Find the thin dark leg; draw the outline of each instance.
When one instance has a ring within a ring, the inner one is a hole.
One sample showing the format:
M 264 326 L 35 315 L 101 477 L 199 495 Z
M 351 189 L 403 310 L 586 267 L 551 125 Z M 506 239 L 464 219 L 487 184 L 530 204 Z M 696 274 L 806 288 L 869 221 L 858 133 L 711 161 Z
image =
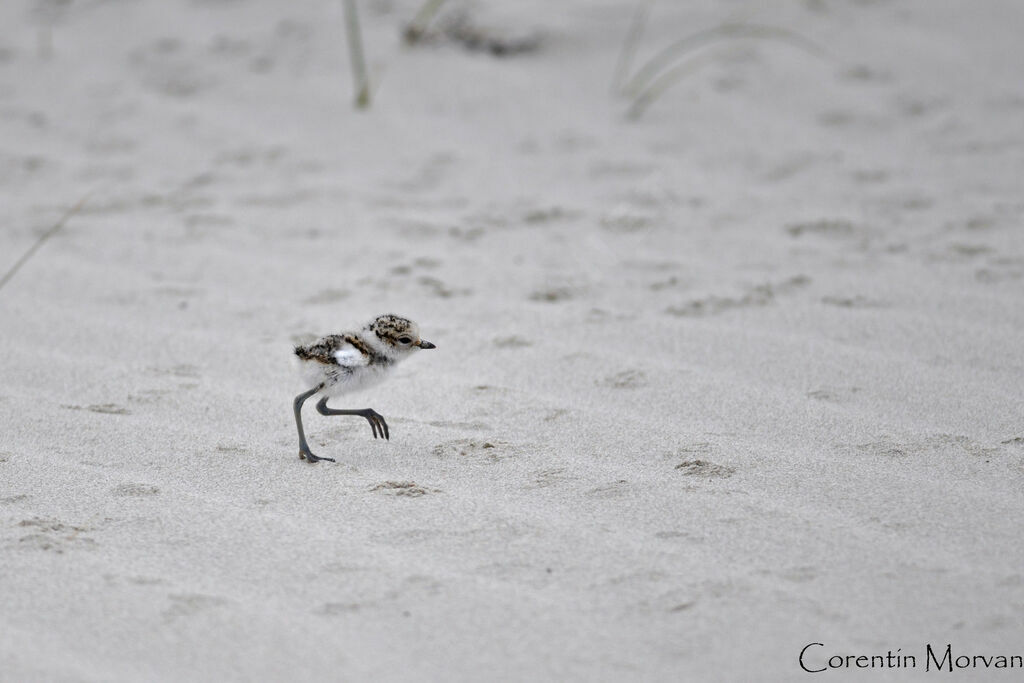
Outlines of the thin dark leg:
M 294 401 L 294 413 L 298 431 L 299 439 L 299 455 L 300 459 L 305 459 L 310 463 L 315 463 L 321 460 L 325 460 L 335 462 L 335 459 L 321 457 L 314 455 L 309 448 L 304 433 L 301 417 L 301 409 L 304 401 L 312 396 L 323 388 L 322 384 L 296 397 Z
M 389 440 L 389 429 L 383 417 L 370 408 L 353 410 L 333 409 L 327 407 L 327 397 L 324 397 L 317 403 L 316 408 L 319 413 L 326 416 L 339 415 L 352 415 L 364 417 L 370 424 L 375 440 L 379 436 Z

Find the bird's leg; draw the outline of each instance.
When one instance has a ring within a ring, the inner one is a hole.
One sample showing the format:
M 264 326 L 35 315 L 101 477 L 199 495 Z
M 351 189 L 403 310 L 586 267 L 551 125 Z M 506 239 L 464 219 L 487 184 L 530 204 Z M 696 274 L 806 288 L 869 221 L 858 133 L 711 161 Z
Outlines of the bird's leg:
M 370 424 L 375 440 L 378 436 L 389 440 L 389 430 L 383 416 L 371 409 L 360 409 L 354 410 L 334 409 L 327 407 L 327 397 L 324 397 L 317 403 L 316 408 L 319 413 L 326 416 L 339 415 L 351 415 L 360 416 L 366 419 Z
M 323 383 L 316 387 L 296 397 L 294 401 L 294 412 L 299 438 L 299 455 L 300 459 L 305 459 L 310 463 L 315 463 L 321 460 L 325 460 L 335 462 L 333 458 L 324 458 L 314 455 L 309 448 L 304 433 L 301 417 L 301 409 L 304 401 L 312 396 L 323 388 Z

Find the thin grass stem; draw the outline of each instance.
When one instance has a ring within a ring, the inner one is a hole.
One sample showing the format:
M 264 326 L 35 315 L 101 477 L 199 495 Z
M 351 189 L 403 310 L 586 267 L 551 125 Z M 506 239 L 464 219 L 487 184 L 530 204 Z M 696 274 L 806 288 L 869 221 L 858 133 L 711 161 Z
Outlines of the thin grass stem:
M 344 0 L 346 30 L 348 41 L 351 65 L 355 86 L 355 95 L 354 104 L 357 109 L 364 109 L 370 106 L 370 85 L 366 65 L 356 3 L 355 0 Z
M 613 77 L 611 88 L 611 95 L 618 95 L 623 93 L 623 85 L 627 80 L 638 45 L 643 33 L 653 0 L 641 0 L 635 10 L 629 28 L 625 37 Z
M 639 119 L 643 114 L 664 92 L 681 79 L 696 71 L 702 66 L 706 64 L 709 60 L 705 58 L 697 57 L 677 65 L 661 74 L 651 83 L 649 87 L 634 98 L 627 112 L 627 118 L 634 120 Z
M 412 45 L 418 42 L 426 33 L 430 23 L 439 11 L 445 0 L 427 0 L 420 8 L 417 13 L 404 32 L 404 38 L 407 44 Z
M 625 92 L 635 97 L 650 86 L 651 82 L 678 57 L 700 47 L 722 40 L 744 38 L 764 39 L 784 42 L 805 50 L 817 56 L 824 56 L 824 51 L 806 38 L 792 31 L 776 27 L 750 24 L 724 24 L 688 36 L 667 46 L 644 64 L 625 86 Z
M 0 279 L 0 290 L 8 283 L 20 269 L 42 246 L 46 242 L 62 229 L 69 220 L 82 209 L 93 193 L 89 192 L 63 214 L 60 219 L 37 239 L 30 247 Z

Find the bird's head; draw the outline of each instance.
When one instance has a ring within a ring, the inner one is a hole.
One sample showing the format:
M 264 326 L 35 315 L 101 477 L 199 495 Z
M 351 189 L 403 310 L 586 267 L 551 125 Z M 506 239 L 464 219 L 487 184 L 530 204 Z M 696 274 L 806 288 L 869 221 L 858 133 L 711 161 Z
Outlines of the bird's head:
M 366 329 L 374 335 L 388 355 L 397 358 L 403 357 L 419 349 L 432 349 L 436 348 L 434 344 L 421 338 L 418 324 L 405 318 L 391 314 L 386 314 L 378 317 L 367 325 Z

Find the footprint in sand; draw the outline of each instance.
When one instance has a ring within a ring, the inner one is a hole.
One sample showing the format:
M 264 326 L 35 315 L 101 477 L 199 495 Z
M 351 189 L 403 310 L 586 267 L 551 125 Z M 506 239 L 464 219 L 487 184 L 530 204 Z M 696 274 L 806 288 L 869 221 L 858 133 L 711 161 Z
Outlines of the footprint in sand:
M 575 219 L 581 212 L 565 209 L 559 206 L 550 206 L 548 207 L 528 209 L 522 216 L 522 222 L 529 224 L 546 224 Z
M 26 494 L 16 494 L 16 495 L 0 498 L 0 505 L 10 505 L 29 500 L 30 496 Z
M 302 303 L 313 305 L 326 305 L 333 304 L 345 300 L 352 294 L 348 289 L 327 288 L 321 290 L 315 294 L 303 300 Z
M 847 238 L 855 235 L 858 231 L 854 223 L 845 219 L 821 219 L 805 222 L 791 223 L 785 228 L 789 235 L 796 238 L 806 235 L 817 235 L 830 238 Z
M 999 446 L 991 447 L 980 444 L 963 435 L 937 434 L 912 442 L 897 442 L 884 438 L 877 441 L 861 444 L 839 446 L 845 450 L 860 455 L 894 457 L 933 454 L 989 458 L 1004 452 L 1003 448 Z
M 492 463 L 496 463 L 515 456 L 508 443 L 496 439 L 488 440 L 467 438 L 455 440 L 436 445 L 432 451 L 433 455 L 444 458 L 449 457 L 481 457 Z
M 824 296 L 821 300 L 824 304 L 841 308 L 860 309 L 884 308 L 890 306 L 885 302 L 877 299 L 873 299 L 859 295 L 849 296 L 835 295 L 837 296 Z
M 326 616 L 330 617 L 356 613 L 366 607 L 372 606 L 372 603 L 344 602 L 333 602 L 329 603 L 325 603 L 312 612 L 320 616 Z
M 522 348 L 532 346 L 532 342 L 524 338 L 513 335 L 511 336 L 494 338 L 493 343 L 497 348 Z
M 770 305 L 779 295 L 790 294 L 808 285 L 811 281 L 807 276 L 797 275 L 781 282 L 775 283 L 767 283 L 750 288 L 746 293 L 735 297 L 726 297 L 714 295 L 688 301 L 682 304 L 668 307 L 665 312 L 671 315 L 679 317 L 699 317 L 715 315 L 738 309 L 760 307 Z
M 793 583 L 804 583 L 812 581 L 819 575 L 819 571 L 816 567 L 810 566 L 797 566 L 791 568 L 776 570 L 760 570 L 756 573 L 763 576 L 774 576 Z
M 623 479 L 612 482 L 599 486 L 587 491 L 587 496 L 600 499 L 608 499 L 621 497 L 628 492 L 628 481 Z
M 17 526 L 33 532 L 18 538 L 17 547 L 27 550 L 40 550 L 63 554 L 65 550 L 90 548 L 98 545 L 94 540 L 80 534 L 90 530 L 83 526 L 68 525 L 55 519 L 36 517 L 22 520 Z
M 370 488 L 370 492 L 380 492 L 396 496 L 415 498 L 423 496 L 429 493 L 440 493 L 440 489 L 433 488 L 419 485 L 412 481 L 385 481 Z
M 552 468 L 550 469 L 540 470 L 533 473 L 530 485 L 523 487 L 529 489 L 545 488 L 569 482 L 575 478 L 566 474 L 566 468 Z
M 598 386 L 602 386 L 617 389 L 633 389 L 645 386 L 647 382 L 646 374 L 639 370 L 629 369 L 608 376 L 595 382 Z
M 433 421 L 426 423 L 431 426 L 451 430 L 456 430 L 463 431 L 467 430 L 480 431 L 486 431 L 491 429 L 490 425 L 479 421 L 469 422 L 461 422 L 440 420 L 442 421 Z
M 229 600 L 215 596 L 193 593 L 173 594 L 167 595 L 172 604 L 163 612 L 164 620 L 172 620 L 179 617 L 187 617 L 196 615 L 202 612 L 229 604 Z
M 123 497 L 148 497 L 158 495 L 160 491 L 158 487 L 146 484 L 134 483 L 127 483 L 116 486 L 111 492 L 114 496 Z
M 139 79 L 144 86 L 168 97 L 179 99 L 190 98 L 216 85 L 217 81 L 209 73 L 205 73 L 195 65 L 203 63 L 186 50 L 178 39 L 164 38 L 148 46 L 134 50 L 129 56 L 132 64 L 139 74 Z
M 448 298 L 464 296 L 468 296 L 473 293 L 473 289 L 465 288 L 451 287 L 447 285 L 442 281 L 434 277 L 422 276 L 417 279 L 418 284 L 426 293 L 438 298 Z
M 573 288 L 566 286 L 556 286 L 552 287 L 547 287 L 535 290 L 528 297 L 530 301 L 549 303 L 556 303 L 570 300 L 576 297 L 577 293 Z
M 732 476 L 736 472 L 735 468 L 698 459 L 684 461 L 674 467 L 683 475 L 707 478 L 727 478 Z
M 101 414 L 124 415 L 130 414 L 129 410 L 116 404 L 109 403 L 103 404 L 93 404 L 88 406 L 70 405 L 67 404 L 61 405 L 62 408 L 70 410 L 84 410 Z
M 824 387 L 808 392 L 807 396 L 817 400 L 835 403 L 845 403 L 853 400 L 856 395 L 863 390 L 860 387 L 852 386 L 845 387 L 841 386 L 834 386 L 830 387 Z
M 705 540 L 704 536 L 693 531 L 679 530 L 667 530 L 654 533 L 655 538 L 662 540 L 677 541 L 701 542 Z

